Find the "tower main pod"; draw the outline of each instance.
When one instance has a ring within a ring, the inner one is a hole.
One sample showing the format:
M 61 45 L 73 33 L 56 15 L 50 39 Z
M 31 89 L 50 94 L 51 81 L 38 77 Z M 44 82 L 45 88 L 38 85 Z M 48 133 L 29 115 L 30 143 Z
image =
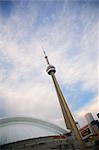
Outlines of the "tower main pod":
M 80 133 L 77 127 L 72 115 L 65 99 L 63 95 L 59 85 L 56 79 L 55 74 L 56 70 L 54 66 L 52 65 L 50 65 L 47 55 L 45 54 L 45 50 L 44 52 L 46 61 L 48 66 L 46 70 L 49 76 L 50 74 L 51 76 L 53 81 L 57 94 L 61 108 L 63 115 L 65 123 L 67 128 L 71 130 L 71 131 L 74 135 L 76 139 L 79 143 L 80 147 L 83 149 L 85 146 L 81 138 Z

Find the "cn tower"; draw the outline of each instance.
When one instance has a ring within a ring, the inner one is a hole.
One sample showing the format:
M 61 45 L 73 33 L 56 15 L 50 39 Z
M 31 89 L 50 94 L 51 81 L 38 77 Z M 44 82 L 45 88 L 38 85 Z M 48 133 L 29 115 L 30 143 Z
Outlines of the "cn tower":
M 46 70 L 49 76 L 50 74 L 51 76 L 53 81 L 57 94 L 61 108 L 63 115 L 66 126 L 66 128 L 70 129 L 72 133 L 75 137 L 75 138 L 78 142 L 81 149 L 85 149 L 85 145 L 82 140 L 81 137 L 80 133 L 77 127 L 74 119 L 69 108 L 65 99 L 58 83 L 55 75 L 56 70 L 54 66 L 50 64 L 47 56 L 44 50 L 43 50 L 47 64 L 48 65 Z

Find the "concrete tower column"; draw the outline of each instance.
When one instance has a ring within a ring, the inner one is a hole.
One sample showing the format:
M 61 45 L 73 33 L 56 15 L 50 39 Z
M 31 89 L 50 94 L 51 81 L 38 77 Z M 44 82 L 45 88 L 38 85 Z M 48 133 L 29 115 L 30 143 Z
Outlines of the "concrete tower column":
M 80 132 L 79 131 L 76 125 L 75 120 L 74 120 L 70 110 L 67 103 L 65 99 L 58 83 L 55 76 L 56 69 L 55 68 L 53 65 L 50 65 L 48 58 L 45 53 L 45 50 L 44 52 L 46 61 L 48 65 L 47 69 L 46 70 L 49 75 L 51 75 L 53 81 L 57 94 L 61 108 L 65 122 L 66 126 L 66 128 L 70 129 L 71 131 L 74 135 L 76 139 L 79 143 L 80 147 L 83 149 L 85 149 L 85 146 L 81 138 Z

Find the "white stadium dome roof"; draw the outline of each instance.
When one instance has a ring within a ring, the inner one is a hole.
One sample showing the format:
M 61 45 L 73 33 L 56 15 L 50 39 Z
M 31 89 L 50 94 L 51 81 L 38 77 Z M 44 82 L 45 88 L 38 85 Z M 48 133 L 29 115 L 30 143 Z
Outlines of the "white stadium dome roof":
M 8 118 L 4 118 L 0 119 L 0 145 L 1 145 L 14 142 L 23 140 L 28 139 L 34 138 L 47 136 L 58 135 L 65 134 L 69 132 L 69 130 L 67 130 L 63 129 L 58 126 L 53 124 L 39 119 L 28 117 L 12 117 Z

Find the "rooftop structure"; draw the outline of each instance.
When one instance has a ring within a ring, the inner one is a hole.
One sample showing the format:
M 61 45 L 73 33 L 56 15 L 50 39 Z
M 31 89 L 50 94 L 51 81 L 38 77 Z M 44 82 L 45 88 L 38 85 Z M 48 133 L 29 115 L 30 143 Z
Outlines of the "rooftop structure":
M 11 118 L 6 118 L 0 119 L 0 145 L 3 145 L 8 143 L 12 143 L 18 141 L 26 140 L 27 139 L 43 137 L 48 136 L 59 135 L 63 135 L 70 132 L 71 131 L 63 129 L 58 126 L 53 124 L 39 119 L 27 117 L 9 117 Z
M 93 121 L 94 121 L 94 119 L 92 113 L 87 113 L 85 116 L 86 119 L 89 124 Z

